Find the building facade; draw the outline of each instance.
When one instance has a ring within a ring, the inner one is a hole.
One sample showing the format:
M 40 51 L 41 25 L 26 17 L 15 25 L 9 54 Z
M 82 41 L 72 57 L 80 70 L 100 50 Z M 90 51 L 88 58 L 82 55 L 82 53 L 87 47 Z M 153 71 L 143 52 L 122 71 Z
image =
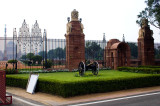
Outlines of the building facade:
M 42 40 L 42 35 L 40 27 L 39 29 L 39 25 L 36 20 L 35 24 L 32 27 L 31 32 L 30 32 L 28 24 L 27 25 L 25 19 L 22 24 L 21 28 L 19 28 L 19 32 L 17 37 L 16 29 L 14 29 L 13 34 L 14 38 L 13 38 L 15 42 L 17 42 L 17 50 L 18 56 L 27 55 L 29 53 L 34 53 L 36 55 L 41 51 L 43 50 L 43 46 L 42 45 L 43 41 Z M 17 41 L 16 40 L 17 38 Z

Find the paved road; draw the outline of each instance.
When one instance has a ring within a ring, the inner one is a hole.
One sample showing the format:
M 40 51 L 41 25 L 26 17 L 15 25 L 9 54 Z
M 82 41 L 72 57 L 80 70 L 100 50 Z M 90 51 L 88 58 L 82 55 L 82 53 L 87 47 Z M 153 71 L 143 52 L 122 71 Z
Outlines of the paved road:
M 12 99 L 12 104 L 10 105 L 4 105 L 7 106 L 46 106 L 48 105 L 42 104 L 43 103 L 38 102 L 28 99 L 21 97 L 16 96 L 12 94 L 12 98 L 13 100 Z M 7 95 L 11 95 L 11 94 L 9 94 Z
M 77 104 L 71 105 L 69 106 L 160 106 L 160 92 L 151 92 L 153 93 L 142 94 L 136 95 L 125 97 L 111 99 L 99 101 L 94 101 L 86 103 Z

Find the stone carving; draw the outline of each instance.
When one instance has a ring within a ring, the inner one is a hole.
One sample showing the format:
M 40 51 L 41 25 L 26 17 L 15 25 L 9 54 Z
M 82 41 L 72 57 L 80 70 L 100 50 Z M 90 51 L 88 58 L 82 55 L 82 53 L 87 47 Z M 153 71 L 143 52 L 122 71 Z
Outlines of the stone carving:
M 142 28 L 147 27 L 148 27 L 148 19 L 144 18 L 142 20 Z
M 67 34 L 71 32 L 72 31 L 72 27 L 71 23 L 67 23 Z
M 141 29 L 139 31 L 139 38 L 143 38 L 144 36 L 144 31 L 145 30 Z
M 141 27 L 139 31 L 139 38 L 144 38 L 147 34 L 147 36 L 151 36 L 152 38 L 153 34 L 153 32 L 154 31 L 150 30 L 148 23 L 148 21 L 145 17 L 143 20 L 142 18 L 142 22 Z
M 81 33 L 83 33 L 83 31 L 84 27 L 82 23 L 81 24 Z
M 78 15 L 79 17 L 78 12 L 78 10 L 77 12 L 75 8 L 71 13 L 71 21 L 78 21 Z

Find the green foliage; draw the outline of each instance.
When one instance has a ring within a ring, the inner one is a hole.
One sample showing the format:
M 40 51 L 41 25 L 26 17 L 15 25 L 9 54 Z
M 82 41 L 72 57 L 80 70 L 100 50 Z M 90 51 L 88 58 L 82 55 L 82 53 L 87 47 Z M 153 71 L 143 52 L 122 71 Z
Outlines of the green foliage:
M 92 59 L 96 60 L 103 59 L 103 49 L 99 46 L 101 45 L 99 45 L 95 42 L 87 42 L 85 48 L 85 55 L 86 59 Z
M 128 89 L 143 87 L 155 86 L 159 86 L 160 84 L 160 75 L 156 74 L 147 74 L 133 73 L 114 71 L 102 71 L 100 76 L 96 76 L 78 77 L 74 77 L 75 73 L 71 72 L 67 72 L 47 73 L 40 73 L 36 88 L 36 91 L 58 95 L 64 97 L 68 97 L 93 93 L 98 93 L 114 91 Z M 26 87 L 29 76 L 29 74 L 16 74 L 14 75 L 7 75 L 7 77 L 6 82 L 7 86 L 13 86 L 23 88 L 25 89 Z
M 27 65 L 36 65 L 36 62 L 38 62 L 38 64 L 41 64 L 42 60 L 42 56 L 38 55 L 34 55 L 33 53 L 29 53 L 26 55 L 22 55 L 22 57 L 20 58 L 22 62 L 26 64 Z M 32 62 L 33 60 L 33 64 Z
M 40 51 L 38 54 L 42 57 L 44 57 L 44 51 Z
M 33 64 L 37 64 L 36 63 L 37 60 L 38 64 L 41 64 L 42 58 L 42 56 L 37 55 L 32 57 L 33 63 Z
M 147 5 L 147 7 L 139 13 L 140 14 L 136 16 L 140 19 L 135 22 L 141 26 L 141 22 L 143 21 L 140 21 L 144 18 L 148 19 L 150 24 L 154 26 L 155 26 L 155 27 L 160 29 L 160 4 L 159 0 L 145 0 L 145 2 Z
M 27 57 L 28 60 L 32 60 L 32 59 L 34 55 L 33 53 L 28 53 L 26 57 Z
M 26 55 L 21 55 L 23 56 L 19 59 L 23 60 L 26 60 L 27 59 Z
M 8 63 L 17 63 L 19 61 L 15 60 L 8 60 Z
M 160 59 L 160 46 L 157 47 L 159 48 L 154 48 L 155 58 L 156 59 Z
M 121 71 L 134 72 L 139 73 L 143 73 L 156 74 L 160 74 L 160 66 L 142 66 L 138 67 L 118 67 L 118 70 Z
M 138 58 L 138 46 L 134 43 L 128 43 L 128 44 L 130 47 L 131 51 L 131 55 L 132 57 L 130 58 L 134 59 Z
M 50 50 L 49 50 L 48 54 L 48 58 L 51 59 L 64 59 L 66 54 L 64 53 L 66 53 L 65 50 L 66 49 L 59 48 L 58 46 L 58 48 Z
M 52 64 L 53 64 L 51 60 L 47 60 L 47 64 L 44 60 L 44 64 L 45 68 L 51 68 Z
M 18 72 L 18 70 L 12 69 L 5 69 L 6 74 L 17 74 Z

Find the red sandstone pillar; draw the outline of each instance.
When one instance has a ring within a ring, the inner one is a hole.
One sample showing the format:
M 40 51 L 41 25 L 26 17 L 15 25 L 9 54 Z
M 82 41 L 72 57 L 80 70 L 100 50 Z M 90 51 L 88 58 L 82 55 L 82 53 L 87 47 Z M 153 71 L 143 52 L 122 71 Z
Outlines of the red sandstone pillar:
M 77 69 L 78 67 L 79 62 L 84 61 L 85 61 L 85 40 L 84 38 L 85 36 L 83 32 L 83 25 L 78 19 L 78 11 L 74 10 L 73 10 L 71 14 L 71 21 L 67 23 L 67 33 L 65 34 L 66 40 L 66 68 L 70 70 L 68 71 L 72 71 L 73 69 Z
M 154 40 L 152 36 L 153 34 L 153 32 L 148 25 L 148 21 L 147 19 L 143 19 L 142 22 L 142 26 L 139 31 L 138 46 L 138 59 L 141 60 L 141 65 L 154 65 Z

